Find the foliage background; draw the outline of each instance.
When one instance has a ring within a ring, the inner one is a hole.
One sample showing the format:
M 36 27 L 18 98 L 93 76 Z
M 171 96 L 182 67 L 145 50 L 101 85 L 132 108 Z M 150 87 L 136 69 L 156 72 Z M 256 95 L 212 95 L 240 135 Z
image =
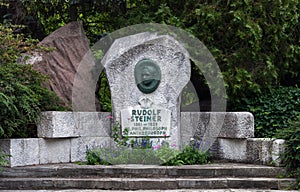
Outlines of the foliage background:
M 169 24 L 183 29 L 191 33 L 203 42 L 212 53 L 220 67 L 226 83 L 226 89 L 228 96 L 229 110 L 247 110 L 253 112 L 256 120 L 256 137 L 273 137 L 276 131 L 289 126 L 289 119 L 294 119 L 294 115 L 299 109 L 299 98 L 300 66 L 299 57 L 300 53 L 299 0 L 245 0 L 241 1 L 229 0 L 225 1 L 215 0 L 110 0 L 96 1 L 92 0 L 0 0 L 0 16 L 5 26 L 18 25 L 10 34 L 23 34 L 27 37 L 42 39 L 56 29 L 71 21 L 82 20 L 86 33 L 92 44 L 108 33 L 129 25 L 152 22 Z M 203 93 L 208 88 L 201 72 L 193 67 L 192 80 L 196 90 L 201 90 L 198 97 L 202 100 L 209 100 L 209 94 Z M 101 88 L 99 97 L 102 101 L 102 110 L 111 110 L 109 92 L 105 75 L 101 74 L 99 81 Z M 7 58 L 16 56 L 13 52 L 3 49 L 3 53 L 1 63 L 6 62 Z M 24 43 L 17 42 L 14 46 L 18 47 Z M 9 59 L 9 63 L 14 63 L 13 57 Z M 7 101 L 2 94 L 2 101 Z M 4 102 L 0 105 L 10 106 Z M 25 90 L 19 90 L 21 94 Z M 28 45 L 23 47 L 28 49 Z
M 135 0 L 106 0 L 102 1 L 88 0 L 40 0 L 17 0 L 13 1 L 3 1 L 11 3 L 2 3 L 3 8 L 8 7 L 9 13 L 3 14 L 5 23 L 11 22 L 27 26 L 27 33 L 33 36 L 42 38 L 70 21 L 83 20 L 85 31 L 93 44 L 105 34 L 129 25 L 152 22 L 169 24 L 181 28 L 190 32 L 198 38 L 209 48 L 223 72 L 229 98 L 238 101 L 242 98 L 275 85 L 289 85 L 293 86 L 299 84 L 299 56 L 300 52 L 299 41 L 299 13 L 300 5 L 298 0 L 275 1 L 267 0 L 258 1 L 246 0 L 241 1 L 199 0 L 149 0 L 145 1 Z
M 17 59 L 25 52 L 40 49 L 34 44 L 38 41 L 27 38 L 20 34 L 13 34 L 13 30 L 0 24 L 0 110 L 0 138 L 13 137 L 32 137 L 36 136 L 36 125 L 40 112 L 46 110 L 60 110 L 64 109 L 60 105 L 58 97 L 52 92 L 43 87 L 42 83 L 46 81 L 46 77 L 33 70 L 31 65 L 22 65 L 17 63 Z
M 16 58 L 22 53 L 34 49 L 35 42 L 30 39 L 35 38 L 41 40 L 56 29 L 71 21 L 82 20 L 86 33 L 92 44 L 108 33 L 129 25 L 152 22 L 169 24 L 186 30 L 202 41 L 210 50 L 220 67 L 225 81 L 228 96 L 229 110 L 245 110 L 250 111 L 255 115 L 256 137 L 281 137 L 287 139 L 292 151 L 286 152 L 286 161 L 289 166 L 298 171 L 293 175 L 299 175 L 299 139 L 289 130 L 298 131 L 297 127 L 300 121 L 296 119 L 296 114 L 299 110 L 299 102 L 300 64 L 299 60 L 300 50 L 299 36 L 300 32 L 299 21 L 300 5 L 299 0 L 244 0 L 240 1 L 230 0 L 224 1 L 218 0 L 100 0 L 0 0 L 0 18 L 2 18 L 0 32 L 0 137 L 22 137 L 34 134 L 31 127 L 36 123 L 39 110 L 57 109 L 55 96 L 40 85 L 46 78 L 37 73 L 28 66 L 16 65 Z M 209 100 L 207 85 L 200 71 L 194 67 L 192 71 L 192 82 L 198 93 L 198 98 L 204 101 Z M 109 91 L 105 74 L 101 74 L 99 81 L 101 87 L 99 95 L 102 105 L 102 109 L 107 111 L 111 110 Z M 6 28 L 17 25 L 11 30 Z M 294 166 L 295 161 L 298 165 Z

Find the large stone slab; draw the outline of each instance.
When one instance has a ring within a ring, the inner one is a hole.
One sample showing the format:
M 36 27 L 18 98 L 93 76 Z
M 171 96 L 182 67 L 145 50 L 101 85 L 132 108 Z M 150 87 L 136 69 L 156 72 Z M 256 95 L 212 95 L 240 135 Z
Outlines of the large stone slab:
M 84 136 L 103 137 L 109 136 L 110 134 L 111 119 L 109 118 L 110 114 L 109 112 L 67 112 L 49 111 L 42 113 L 41 119 L 38 125 L 38 137 L 43 138 L 68 138 Z
M 252 114 L 248 112 L 181 112 L 181 143 L 188 143 L 191 137 L 201 139 L 204 135 L 213 137 L 224 138 L 238 138 L 240 139 L 245 138 L 249 138 L 254 137 L 254 118 Z M 219 130 L 213 130 L 217 127 L 216 125 L 219 121 L 215 120 L 225 116 L 224 122 L 221 129 L 217 135 L 213 135 Z
M 71 139 L 71 162 L 87 161 L 86 160 L 86 153 L 88 149 L 103 148 L 110 148 L 111 146 L 112 139 L 109 137 L 81 137 L 79 138 L 75 138 Z
M 171 111 L 171 124 L 170 137 L 167 139 L 171 145 L 179 146 L 180 134 L 179 135 L 180 125 L 180 93 L 190 79 L 191 68 L 188 54 L 184 47 L 173 38 L 167 35 L 160 35 L 148 32 L 116 39 L 101 61 L 105 67 L 110 86 L 113 109 L 113 114 L 116 120 L 120 122 L 121 110 L 131 108 L 137 108 L 137 106 L 145 107 L 139 102 L 144 99 L 152 102 L 151 105 L 161 107 Z M 160 69 L 161 75 L 160 84 L 154 92 L 150 93 L 144 93 L 138 88 L 135 77 L 135 66 L 144 59 L 149 60 L 157 64 Z M 161 134 L 162 139 L 164 139 Z
M 70 147 L 71 141 L 71 139 L 41 139 L 40 138 L 39 143 L 40 164 L 59 163 L 63 163 L 70 162 L 71 146 Z
M 39 140 L 41 139 L 35 138 L 27 138 L 25 139 L 0 139 L 0 148 L 3 154 L 7 155 L 11 155 L 8 158 L 8 165 L 11 167 L 19 166 L 34 165 L 39 164 Z
M 83 29 L 82 22 L 78 21 L 74 21 L 69 23 L 53 32 L 39 43 L 40 46 L 47 47 L 54 50 L 46 52 L 39 53 L 37 52 L 32 55 L 29 59 L 24 62 L 27 64 L 32 64 L 34 68 L 43 74 L 47 75 L 50 79 L 46 86 L 51 90 L 53 90 L 62 100 L 67 107 L 72 108 L 72 91 L 75 77 L 80 64 L 87 52 L 90 52 L 90 44 L 88 39 L 85 34 Z M 100 105 L 97 98 L 95 103 L 98 111 L 100 110 Z M 91 59 L 89 59 L 89 62 L 94 62 L 92 54 L 90 55 Z

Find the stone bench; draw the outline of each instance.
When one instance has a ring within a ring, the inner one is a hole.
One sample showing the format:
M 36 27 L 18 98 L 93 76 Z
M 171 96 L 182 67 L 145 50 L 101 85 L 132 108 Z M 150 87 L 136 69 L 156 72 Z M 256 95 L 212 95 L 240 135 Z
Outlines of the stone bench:
M 110 113 L 102 112 L 58 112 L 53 111 L 49 112 L 43 112 L 38 128 L 38 138 L 10 139 L 0 139 L 0 148 L 4 154 L 10 155 L 8 165 L 12 167 L 39 164 L 85 161 L 86 148 L 101 147 L 111 147 L 113 143 L 111 136 L 111 124 Z M 191 137 L 200 138 L 206 131 L 213 134 L 208 125 L 208 119 L 212 119 L 211 126 L 215 125 L 213 120 L 224 114 L 224 123 L 217 135 L 211 148 L 211 153 L 215 159 L 238 162 L 243 162 L 259 164 L 272 164 L 277 166 L 281 165 L 279 155 L 284 149 L 284 140 L 276 139 L 254 138 L 254 120 L 251 113 L 235 112 L 222 113 L 204 112 L 181 112 L 181 143 L 189 142 Z

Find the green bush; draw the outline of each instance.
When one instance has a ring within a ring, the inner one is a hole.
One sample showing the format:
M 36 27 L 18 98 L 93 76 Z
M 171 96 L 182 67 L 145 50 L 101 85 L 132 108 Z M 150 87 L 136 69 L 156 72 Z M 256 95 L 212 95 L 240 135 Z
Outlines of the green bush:
M 174 157 L 165 162 L 163 165 L 173 166 L 174 165 L 190 165 L 201 164 L 205 164 L 209 163 L 210 155 L 208 151 L 204 151 L 204 152 L 198 149 L 193 146 L 186 146 L 183 150 Z
M 289 127 L 289 120 L 295 120 L 300 109 L 300 88 L 294 87 L 279 87 L 271 90 L 265 90 L 255 96 L 247 98 L 242 99 L 242 104 L 240 103 L 237 104 L 232 102 L 231 105 L 232 109 L 236 111 L 248 111 L 253 113 L 255 120 L 255 137 L 274 137 L 277 130 L 279 131 Z
M 112 132 L 112 136 L 117 147 L 109 148 L 105 146 L 100 147 L 94 146 L 90 148 L 87 147 L 86 156 L 87 164 L 92 165 L 100 165 L 123 164 L 159 164 L 171 166 L 181 165 L 204 164 L 209 162 L 209 155 L 208 151 L 201 152 L 200 148 L 200 144 L 195 141 L 189 144 L 191 146 L 185 146 L 182 150 L 178 150 L 171 146 L 167 142 L 163 141 L 155 146 L 152 145 L 152 142 L 149 137 L 141 138 L 131 139 L 127 137 L 122 137 L 119 131 L 120 129 L 120 125 L 117 121 L 113 127 Z M 125 135 L 127 135 L 127 130 L 125 129 L 123 133 Z M 112 118 L 111 116 L 108 118 Z
M 142 147 L 135 148 L 120 146 L 116 148 L 103 148 L 87 149 L 86 158 L 88 165 L 100 165 L 123 164 L 158 164 L 170 166 L 189 165 L 200 164 L 204 164 L 209 163 L 209 156 L 208 152 L 202 152 L 198 149 L 194 148 L 193 146 L 189 146 L 185 147 L 182 151 L 172 148 L 166 143 L 158 148 L 140 148 Z
M 283 160 L 287 167 L 289 172 L 290 172 L 290 176 L 296 177 L 298 181 L 297 187 L 295 188 L 300 189 L 300 112 L 296 120 L 291 122 L 289 126 L 279 131 L 278 132 L 276 136 L 279 138 L 285 139 L 286 141 L 286 149 L 283 155 Z
M 42 86 L 42 83 L 48 79 L 36 71 L 32 69 L 31 65 L 22 65 L 15 62 L 20 57 L 22 53 L 32 50 L 37 49 L 35 45 L 36 41 L 24 38 L 22 35 L 16 35 L 12 33 L 12 30 L 0 25 L 0 94 L 0 137 L 4 138 L 13 137 L 33 137 L 36 133 L 36 126 L 40 112 L 44 110 L 60 110 L 64 109 L 59 104 L 59 100 L 55 94 Z
M 8 155 L 3 154 L 0 150 L 0 172 L 2 170 L 2 166 L 7 166 L 8 164 L 7 157 Z

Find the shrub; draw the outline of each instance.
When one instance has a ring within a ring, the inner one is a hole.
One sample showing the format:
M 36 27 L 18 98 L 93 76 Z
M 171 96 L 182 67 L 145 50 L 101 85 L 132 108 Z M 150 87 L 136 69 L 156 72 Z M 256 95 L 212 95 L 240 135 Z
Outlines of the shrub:
M 119 146 L 115 148 L 103 148 L 87 149 L 86 158 L 87 164 L 92 165 L 100 165 L 123 164 L 160 164 L 170 166 L 187 165 L 200 164 L 204 164 L 209 162 L 209 155 L 207 151 L 203 152 L 196 148 L 192 146 L 186 146 L 182 151 L 169 147 L 168 143 L 164 143 L 158 147 L 149 148 L 137 147 L 138 148 L 133 147 Z M 135 146 L 143 146 L 142 142 L 141 144 Z
M 18 34 L 18 35 L 13 34 L 12 30 L 0 25 L 0 94 L 0 137 L 4 138 L 11 137 L 30 137 L 35 136 L 36 131 L 35 126 L 38 120 L 39 115 L 42 110 L 60 110 L 64 109 L 59 104 L 59 100 L 55 94 L 42 86 L 42 84 L 47 78 L 36 71 L 32 69 L 31 65 L 23 65 L 16 63 L 17 58 L 21 57 L 21 53 L 37 49 L 35 45 L 36 41 L 24 38 L 24 36 Z
M 7 156 L 9 155 L 2 154 L 1 150 L 0 152 L 0 171 L 2 171 L 2 166 L 7 166 L 8 165 Z
M 204 152 L 198 149 L 193 146 L 186 146 L 182 151 L 173 158 L 170 159 L 163 164 L 164 165 L 172 166 L 175 165 L 190 165 L 201 164 L 205 164 L 209 163 L 210 156 L 208 152 L 209 151 L 204 151 Z
M 207 151 L 203 152 L 200 149 L 200 144 L 196 141 L 192 142 L 189 146 L 184 147 L 182 151 L 175 149 L 174 146 L 169 146 L 169 144 L 163 140 L 163 141 L 155 146 L 153 146 L 153 143 L 149 137 L 139 138 L 134 139 L 126 136 L 122 137 L 119 130 L 121 129 L 120 125 L 117 121 L 112 128 L 112 136 L 116 146 L 111 148 L 103 146 L 101 147 L 94 146 L 91 148 L 87 147 L 86 156 L 87 164 L 91 165 L 95 165 L 128 164 L 159 164 L 172 166 L 173 165 L 182 165 L 201 164 L 208 163 L 209 155 Z M 125 135 L 127 135 L 127 130 L 125 129 L 123 133 Z M 107 117 L 112 119 L 112 116 Z
M 300 113 L 299 113 L 296 120 L 291 122 L 289 126 L 279 131 L 278 132 L 276 136 L 279 138 L 285 139 L 286 141 L 286 149 L 283 155 L 283 160 L 287 167 L 289 171 L 291 176 L 296 177 L 298 181 L 297 188 L 298 189 L 300 189 Z
M 248 111 L 253 113 L 255 118 L 255 137 L 274 137 L 276 130 L 281 130 L 289 127 L 289 120 L 295 120 L 300 109 L 300 88 L 294 87 L 279 87 L 271 90 L 265 90 L 255 96 L 248 98 L 242 99 L 242 104 L 240 103 L 237 104 L 232 102 L 232 109 L 238 111 Z

